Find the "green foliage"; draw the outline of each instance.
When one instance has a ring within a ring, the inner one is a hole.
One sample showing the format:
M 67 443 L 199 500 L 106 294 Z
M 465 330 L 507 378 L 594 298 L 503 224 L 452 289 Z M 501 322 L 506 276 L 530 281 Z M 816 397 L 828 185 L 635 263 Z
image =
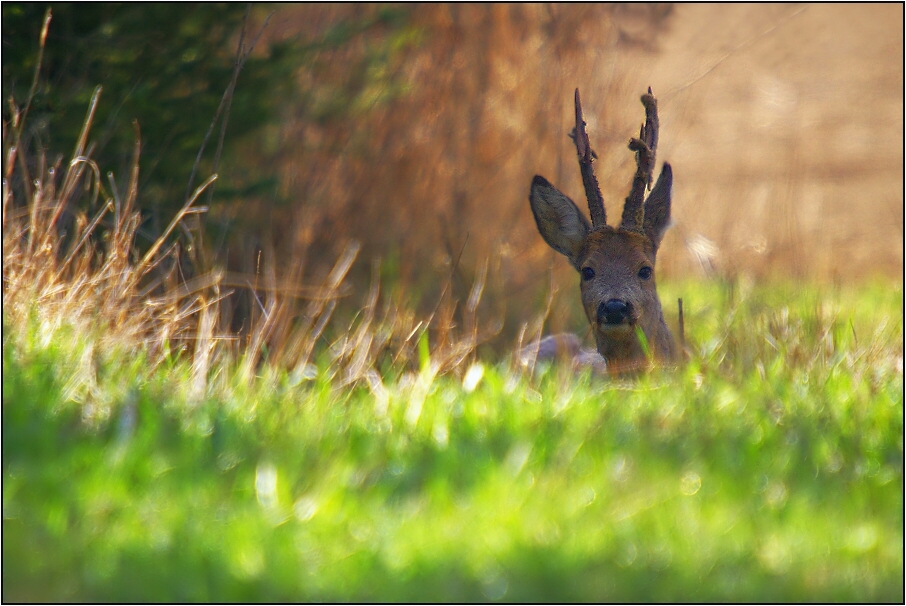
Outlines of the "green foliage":
M 2 88 L 4 100 L 13 99 L 21 108 L 26 102 L 38 59 L 39 32 L 48 6 L 53 11 L 37 88 L 30 108 L 22 145 L 27 156 L 37 158 L 46 150 L 50 164 L 71 151 L 83 124 L 94 87 L 103 86 L 92 132 L 93 156 L 103 174 L 114 172 L 122 197 L 131 168 L 135 135 L 132 120 L 139 122 L 142 140 L 140 194 L 141 204 L 155 216 L 152 239 L 186 199 L 188 179 L 205 136 L 231 80 L 246 6 L 241 4 L 108 3 L 101 4 L 9 3 L 2 4 L 3 40 Z M 243 67 L 231 102 L 216 199 L 221 202 L 257 196 L 279 202 L 276 161 L 281 149 L 274 133 L 290 106 L 296 108 L 300 120 L 342 119 L 384 102 L 405 90 L 385 69 L 400 45 L 413 40 L 414 32 L 404 27 L 407 11 L 383 8 L 372 13 L 339 20 L 313 40 L 291 39 L 256 48 Z M 365 32 L 384 27 L 388 34 L 369 46 L 365 58 L 346 67 L 343 87 L 316 79 L 305 91 L 297 83 L 299 69 L 317 69 L 321 54 L 347 47 Z M 194 187 L 211 173 L 220 126 L 219 122 L 205 149 Z M 244 45 L 247 50 L 268 13 L 256 8 L 245 30 Z M 3 120 L 11 120 L 10 105 L 3 103 Z
M 247 384 L 228 365 L 212 372 L 204 398 L 191 397 L 191 369 L 183 361 L 150 370 L 137 352 L 100 352 L 61 329 L 48 336 L 41 326 L 6 327 L 3 360 L 3 597 L 5 601 L 879 601 L 903 601 L 903 443 L 902 292 L 885 286 L 829 292 L 812 287 L 760 287 L 665 284 L 662 294 L 683 293 L 691 359 L 682 369 L 662 369 L 628 382 L 572 375 L 553 367 L 532 378 L 513 374 L 503 365 L 471 368 L 463 382 L 449 374 L 424 385 L 426 373 L 386 378 L 390 401 L 385 411 L 365 388 L 337 388 L 326 359 L 313 380 L 265 367 Z
M 77 139 L 93 89 L 100 84 L 104 89 L 99 105 L 94 135 L 98 144 L 93 156 L 104 172 L 111 170 L 124 182 L 130 168 L 134 136 L 132 121 L 137 120 L 142 130 L 143 204 L 170 210 L 180 205 L 197 152 L 231 78 L 235 56 L 235 42 L 245 10 L 243 5 L 110 4 L 104 5 L 54 4 L 39 85 L 30 110 L 33 147 L 50 151 L 51 158 L 70 151 L 71 142 Z M 43 3 L 12 3 L 3 5 L 3 95 L 24 104 L 37 61 L 38 34 L 48 5 Z M 275 88 L 274 61 L 252 57 L 243 70 L 233 100 L 229 126 L 230 144 L 264 125 L 273 114 L 272 101 L 281 95 L 261 95 L 260 90 Z M 216 137 L 206 157 L 208 171 Z

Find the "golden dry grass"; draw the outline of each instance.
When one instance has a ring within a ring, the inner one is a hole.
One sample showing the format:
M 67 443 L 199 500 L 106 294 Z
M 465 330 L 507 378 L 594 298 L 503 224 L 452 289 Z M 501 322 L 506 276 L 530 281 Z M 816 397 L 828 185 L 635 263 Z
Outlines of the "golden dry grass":
M 110 188 L 104 187 L 88 141 L 101 87 L 96 88 L 81 134 L 70 161 L 49 166 L 43 158 L 19 162 L 17 145 L 25 112 L 13 105 L 13 119 L 3 131 L 4 172 L 2 213 L 3 249 L 3 322 L 11 328 L 3 345 L 37 341 L 45 349 L 64 343 L 85 352 L 76 375 L 94 377 L 98 365 L 125 355 L 146 360 L 152 369 L 165 362 L 172 364 L 184 354 L 191 356 L 191 399 L 201 399 L 209 389 L 209 380 L 224 368 L 238 365 L 239 376 L 253 381 L 262 363 L 290 373 L 296 381 L 315 376 L 314 361 L 326 347 L 330 374 L 339 388 L 362 382 L 379 396 L 385 392 L 378 367 L 419 368 L 428 385 L 436 375 L 458 368 L 492 332 L 478 326 L 475 314 L 485 281 L 479 276 L 466 307 L 466 325 L 457 329 L 447 317 L 449 305 L 419 319 L 412 311 L 380 298 L 380 278 L 376 264 L 367 297 L 349 305 L 359 313 L 328 330 L 339 300 L 349 294 L 344 283 L 361 247 L 350 241 L 320 285 L 308 286 L 274 262 L 272 250 L 259 264 L 260 270 L 252 279 L 218 270 L 188 279 L 182 272 L 181 243 L 168 240 L 186 217 L 206 211 L 195 203 L 217 177 L 211 174 L 197 189 L 150 248 L 141 254 L 135 244 L 142 216 L 137 209 L 141 140 L 136 132 L 135 154 L 125 197 L 121 199 L 114 174 L 108 173 Z M 223 308 L 228 296 L 238 287 L 248 291 L 258 306 L 246 333 L 231 332 Z M 92 217 L 70 203 L 79 188 L 91 194 Z M 10 185 L 23 179 L 31 184 L 31 192 Z M 433 324 L 435 341 L 429 343 L 425 334 Z
M 211 304 L 211 288 L 219 279 L 215 274 L 185 284 L 178 276 L 178 247 L 167 243 L 170 234 L 184 217 L 198 211 L 193 207 L 200 193 L 213 181 L 213 177 L 199 187 L 168 228 L 143 256 L 136 252 L 134 242 L 141 220 L 137 206 L 138 174 L 140 139 L 137 135 L 133 169 L 122 199 L 116 192 L 115 177 L 110 177 L 112 188 L 108 190 L 101 181 L 101 170 L 91 158 L 88 142 L 96 103 L 102 91 L 98 86 L 90 104 L 82 132 L 69 162 L 49 166 L 43 157 L 37 159 L 37 172 L 24 176 L 31 183 L 29 199 L 22 199 L 23 192 L 11 186 L 32 162 L 19 160 L 16 144 L 25 112 L 14 111 L 14 120 L 4 128 L 3 235 L 3 298 L 4 322 L 20 330 L 36 325 L 45 344 L 58 337 L 59 331 L 75 329 L 80 336 L 97 343 L 98 349 L 116 355 L 125 349 L 145 349 L 155 365 L 175 350 L 185 349 L 195 340 L 196 315 Z M 79 188 L 91 193 L 93 216 L 71 207 L 69 202 Z

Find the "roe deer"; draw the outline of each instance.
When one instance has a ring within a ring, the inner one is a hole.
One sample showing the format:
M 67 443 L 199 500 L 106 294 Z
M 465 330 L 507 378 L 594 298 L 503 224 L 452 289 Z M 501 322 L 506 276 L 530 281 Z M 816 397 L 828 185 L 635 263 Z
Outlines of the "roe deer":
M 582 349 L 576 335 L 559 335 L 543 339 L 536 351 L 540 359 L 553 357 L 560 350 L 565 350 L 578 363 L 616 374 L 645 368 L 650 358 L 663 362 L 674 358 L 674 341 L 665 321 L 656 290 L 654 270 L 657 251 L 670 220 L 672 169 L 666 162 L 656 183 L 646 200 L 643 195 L 651 185 L 658 139 L 657 102 L 650 89 L 641 99 L 646 111 L 646 119 L 638 139 L 632 138 L 628 146 L 636 155 L 637 168 L 629 195 L 626 199 L 619 228 L 607 226 L 604 204 L 592 165 L 595 155 L 590 146 L 581 108 L 578 88 L 575 93 L 575 127 L 569 136 L 574 140 L 592 222 L 588 222 L 572 200 L 558 190 L 542 176 L 535 176 L 531 185 L 529 200 L 540 234 L 553 249 L 566 256 L 579 273 L 582 303 L 595 338 L 598 355 Z

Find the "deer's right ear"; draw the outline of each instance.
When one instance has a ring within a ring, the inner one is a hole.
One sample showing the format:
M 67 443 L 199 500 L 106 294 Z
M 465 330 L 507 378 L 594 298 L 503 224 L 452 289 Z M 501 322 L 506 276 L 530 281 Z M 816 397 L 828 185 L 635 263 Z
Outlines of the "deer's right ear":
M 577 270 L 579 269 L 579 256 L 588 234 L 591 230 L 591 226 L 572 200 L 551 185 L 545 178 L 536 175 L 532 182 L 529 200 L 539 231 L 545 241 L 555 250 L 566 256 Z

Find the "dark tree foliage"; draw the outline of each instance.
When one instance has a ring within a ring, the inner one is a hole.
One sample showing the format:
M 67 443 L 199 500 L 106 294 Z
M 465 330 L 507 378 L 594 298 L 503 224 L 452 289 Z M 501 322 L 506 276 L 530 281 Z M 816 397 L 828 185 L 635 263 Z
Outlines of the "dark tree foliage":
M 76 3 L 2 3 L 2 84 L 4 121 L 10 120 L 10 98 L 21 107 L 26 101 L 38 56 L 39 34 L 48 5 L 53 11 L 38 83 L 23 136 L 23 152 L 33 159 L 43 150 L 49 162 L 71 154 L 96 85 L 103 87 L 90 138 L 96 144 L 92 156 L 104 172 L 113 171 L 121 188 L 125 187 L 134 143 L 133 119 L 139 122 L 142 138 L 140 196 L 142 206 L 167 219 L 183 204 L 187 184 L 199 147 L 232 77 L 238 39 L 246 7 L 240 4 L 168 3 Z M 290 59 L 286 45 L 250 57 L 241 73 L 232 101 L 224 152 L 226 163 L 249 144 L 250 135 L 274 118 L 276 106 L 288 91 Z M 222 200 L 239 191 L 267 184 L 269 175 L 257 174 L 254 179 L 232 175 L 218 182 L 218 198 Z M 210 173 L 220 125 L 206 146 L 196 185 Z M 245 46 L 258 31 L 246 31 Z
M 103 174 L 113 171 L 121 196 L 127 184 L 134 144 L 133 119 L 139 123 L 141 134 L 139 201 L 147 220 L 142 232 L 152 241 L 185 201 L 190 173 L 203 140 L 232 77 L 246 5 L 194 3 L 2 3 L 2 72 L 3 118 L 7 127 L 11 118 L 11 101 L 21 110 L 27 99 L 38 59 L 40 30 L 48 7 L 53 11 L 36 91 L 30 105 L 19 153 L 33 163 L 43 154 L 51 165 L 59 159 L 69 160 L 96 86 L 103 86 L 89 141 L 94 145 L 91 155 Z M 360 7 L 326 22 L 324 29 L 257 46 L 242 68 L 231 102 L 224 147 L 217 171 L 219 175 L 207 227 L 216 243 L 265 228 L 267 212 L 253 205 L 263 202 L 269 207 L 285 203 L 278 180 L 281 123 L 290 116 L 295 123 L 338 124 L 359 113 L 369 86 L 382 90 L 381 101 L 387 103 L 402 91 L 382 67 L 391 49 L 400 46 L 398 31 L 405 37 L 408 9 L 388 7 Z M 220 130 L 220 122 L 208 141 L 193 184 L 197 186 L 211 174 Z M 270 7 L 253 6 L 244 40 L 246 49 L 255 37 Z M 335 53 L 368 35 L 366 51 L 337 62 Z M 244 206 L 237 219 L 216 218 L 217 210 L 230 203 Z M 297 85 L 300 68 L 314 74 L 304 89 Z

